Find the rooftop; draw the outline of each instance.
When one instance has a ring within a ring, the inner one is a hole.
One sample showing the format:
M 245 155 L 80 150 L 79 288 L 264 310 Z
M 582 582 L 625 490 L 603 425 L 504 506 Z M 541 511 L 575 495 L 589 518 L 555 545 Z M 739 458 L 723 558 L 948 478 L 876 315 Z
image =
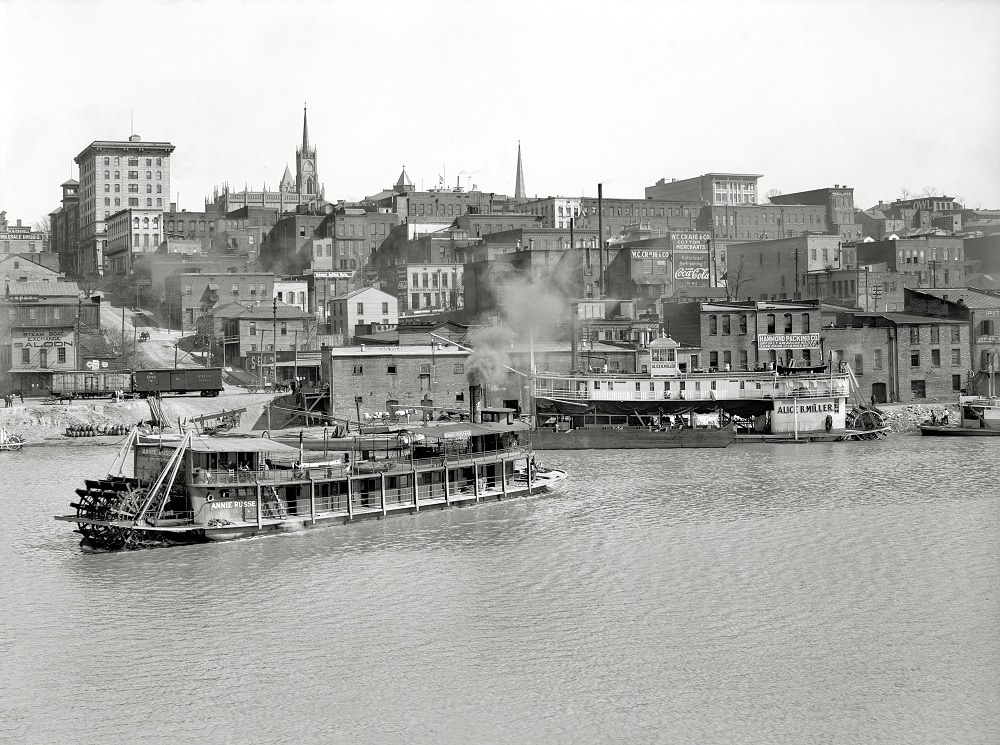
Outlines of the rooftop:
M 963 287 L 959 288 L 909 288 L 913 292 L 918 292 L 957 303 L 961 299 L 969 309 L 994 309 L 1000 306 L 1000 297 L 994 294 L 983 292 L 969 288 Z
M 26 282 L 12 282 L 7 284 L 6 295 L 7 299 L 21 299 L 45 297 L 70 297 L 75 298 L 80 296 L 80 290 L 75 282 L 30 281 Z

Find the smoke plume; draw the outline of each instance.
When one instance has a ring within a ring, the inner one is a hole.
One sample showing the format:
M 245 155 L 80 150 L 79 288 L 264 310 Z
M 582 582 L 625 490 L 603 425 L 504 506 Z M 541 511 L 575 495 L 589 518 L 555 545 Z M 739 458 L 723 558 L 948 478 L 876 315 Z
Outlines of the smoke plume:
M 507 367 L 510 363 L 509 351 L 515 337 L 509 328 L 501 326 L 488 326 L 471 331 L 468 338 L 470 345 L 473 349 L 466 361 L 466 377 L 469 384 L 490 387 L 502 385 L 506 378 Z

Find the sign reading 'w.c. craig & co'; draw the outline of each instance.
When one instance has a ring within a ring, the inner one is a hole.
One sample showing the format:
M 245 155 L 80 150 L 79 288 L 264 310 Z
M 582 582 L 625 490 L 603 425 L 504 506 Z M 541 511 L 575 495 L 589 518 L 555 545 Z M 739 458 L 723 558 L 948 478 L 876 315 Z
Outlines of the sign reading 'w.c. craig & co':
M 789 349 L 810 349 L 819 347 L 819 333 L 800 333 L 798 334 L 759 334 L 757 337 L 758 350 Z

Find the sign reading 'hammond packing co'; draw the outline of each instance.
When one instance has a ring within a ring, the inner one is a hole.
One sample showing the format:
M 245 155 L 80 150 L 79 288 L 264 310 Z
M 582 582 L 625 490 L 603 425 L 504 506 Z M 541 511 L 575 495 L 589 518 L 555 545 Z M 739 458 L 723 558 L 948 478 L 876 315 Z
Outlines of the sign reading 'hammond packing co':
M 758 350 L 797 349 L 811 349 L 819 347 L 819 333 L 801 333 L 799 334 L 759 334 L 757 337 Z

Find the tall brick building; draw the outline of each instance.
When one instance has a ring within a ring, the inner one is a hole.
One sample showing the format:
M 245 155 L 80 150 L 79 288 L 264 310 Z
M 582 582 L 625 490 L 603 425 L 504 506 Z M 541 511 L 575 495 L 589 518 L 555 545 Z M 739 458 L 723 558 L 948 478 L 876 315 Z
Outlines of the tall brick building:
M 132 134 L 127 141 L 94 141 L 76 156 L 75 161 L 79 169 L 79 241 L 75 248 L 76 255 L 70 264 L 77 275 L 104 274 L 104 254 L 109 242 L 105 222 L 112 214 L 127 208 L 140 208 L 162 211 L 169 206 L 171 155 L 175 148 L 170 142 L 143 142 L 138 135 Z

